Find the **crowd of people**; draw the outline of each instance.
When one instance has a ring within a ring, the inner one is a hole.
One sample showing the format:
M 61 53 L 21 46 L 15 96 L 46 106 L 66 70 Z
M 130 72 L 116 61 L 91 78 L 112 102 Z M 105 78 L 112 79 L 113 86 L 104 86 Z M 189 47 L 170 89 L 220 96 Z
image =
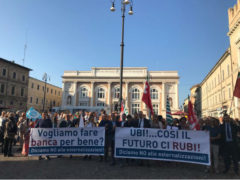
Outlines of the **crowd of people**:
M 116 165 L 116 160 L 114 156 L 115 127 L 152 128 L 182 130 L 191 130 L 191 125 L 186 117 L 177 118 L 173 119 L 172 123 L 168 124 L 164 118 L 160 115 L 153 115 L 150 121 L 142 111 L 137 112 L 132 115 L 121 114 L 121 116 L 116 112 L 109 115 L 103 109 L 100 113 L 79 111 L 74 114 L 68 113 L 54 113 L 46 112 L 42 113 L 42 119 L 33 121 L 27 118 L 25 112 L 17 112 L 15 113 L 2 111 L 0 118 L 0 140 L 2 143 L 2 152 L 6 158 L 6 156 L 10 157 L 13 156 L 12 146 L 19 142 L 21 148 L 17 149 L 22 155 L 27 156 L 28 154 L 30 131 L 31 128 L 61 128 L 74 127 L 78 128 L 89 127 L 105 127 L 105 149 L 104 156 L 99 156 L 99 161 L 103 161 L 107 162 L 110 157 L 111 159 L 111 165 Z M 209 131 L 210 137 L 211 159 L 211 167 L 206 168 L 206 172 L 212 170 L 216 173 L 219 173 L 219 160 L 224 159 L 225 169 L 222 173 L 226 173 L 230 170 L 231 161 L 233 161 L 235 174 L 238 174 L 239 149 L 240 129 L 240 121 L 236 119 L 234 121 L 229 115 L 225 114 L 219 119 L 212 117 L 207 117 L 198 121 L 201 130 Z M 117 161 L 122 165 L 124 163 L 128 164 L 134 160 L 120 159 Z M 143 165 L 143 160 L 135 160 L 139 165 Z M 85 155 L 83 159 L 91 159 L 91 156 Z M 38 160 L 44 159 L 41 155 Z M 45 157 L 50 160 L 49 156 Z M 61 159 L 61 156 L 57 157 Z

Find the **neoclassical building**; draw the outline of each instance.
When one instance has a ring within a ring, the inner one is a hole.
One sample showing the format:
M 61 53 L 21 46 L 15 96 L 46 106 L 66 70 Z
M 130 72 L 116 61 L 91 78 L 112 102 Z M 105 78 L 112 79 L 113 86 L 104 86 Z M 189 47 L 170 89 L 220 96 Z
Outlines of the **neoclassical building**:
M 109 113 L 116 110 L 119 98 L 120 86 L 119 79 L 120 69 L 115 67 L 94 67 L 89 71 L 64 71 L 62 78 L 63 81 L 62 110 L 69 110 L 73 112 L 82 109 L 90 111 L 104 109 Z M 153 108 L 156 114 L 162 114 L 165 118 L 166 102 L 166 97 L 169 95 L 172 112 L 179 110 L 179 100 L 178 87 L 179 77 L 177 71 L 150 71 L 145 67 L 125 67 L 123 71 L 123 97 L 124 103 L 129 113 L 132 114 L 136 111 L 142 111 L 147 114 L 147 109 L 145 104 L 141 100 L 147 75 L 150 77 L 149 83 L 150 85 Z

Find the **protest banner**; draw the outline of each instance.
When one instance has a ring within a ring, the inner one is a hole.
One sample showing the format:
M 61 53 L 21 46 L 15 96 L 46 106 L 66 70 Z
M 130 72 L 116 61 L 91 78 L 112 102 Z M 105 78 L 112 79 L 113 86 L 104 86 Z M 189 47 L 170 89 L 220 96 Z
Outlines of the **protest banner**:
M 115 158 L 127 158 L 142 159 L 161 160 L 168 161 L 185 162 L 199 164 L 210 165 L 210 149 L 209 132 L 201 131 L 179 130 L 156 129 L 142 128 L 116 128 L 115 135 Z
M 104 155 L 105 133 L 105 127 L 98 128 L 32 128 L 30 133 L 29 152 L 29 156 L 50 155 L 75 155 L 79 154 L 94 155 Z

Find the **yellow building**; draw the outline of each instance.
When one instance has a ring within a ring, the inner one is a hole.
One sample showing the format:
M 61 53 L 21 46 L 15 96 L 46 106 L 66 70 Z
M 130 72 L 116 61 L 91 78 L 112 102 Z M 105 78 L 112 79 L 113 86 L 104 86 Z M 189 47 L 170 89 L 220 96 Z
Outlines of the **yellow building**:
M 222 56 L 216 64 L 204 79 L 201 84 L 202 117 L 209 116 L 220 117 L 222 110 L 227 110 L 229 114 L 231 111 L 231 116 L 235 118 L 240 118 L 240 111 L 239 107 L 240 103 L 239 99 L 233 96 L 233 92 L 235 87 L 237 75 L 239 70 L 240 60 L 240 26 L 239 28 L 240 20 L 240 0 L 237 0 L 236 4 L 233 8 L 229 8 L 228 12 L 229 22 L 229 30 L 228 34 L 230 41 L 230 46 Z
M 46 82 L 30 77 L 29 76 L 28 91 L 28 100 L 27 104 L 28 110 L 30 107 L 34 107 L 37 111 L 42 112 L 43 108 L 44 97 L 45 83 Z M 54 107 L 60 107 L 61 105 L 62 92 L 62 88 L 58 87 L 48 83 L 46 83 L 46 87 L 45 106 L 44 110 L 49 110 Z
M 230 50 L 229 48 L 223 55 L 212 69 L 204 79 L 201 84 L 201 91 L 202 99 L 201 97 L 202 105 L 202 117 L 209 116 L 217 117 L 221 116 L 221 111 L 226 110 L 230 111 L 232 102 L 233 90 L 235 85 L 233 82 L 233 78 L 234 74 L 232 70 L 232 60 Z M 232 108 L 233 110 L 233 105 Z

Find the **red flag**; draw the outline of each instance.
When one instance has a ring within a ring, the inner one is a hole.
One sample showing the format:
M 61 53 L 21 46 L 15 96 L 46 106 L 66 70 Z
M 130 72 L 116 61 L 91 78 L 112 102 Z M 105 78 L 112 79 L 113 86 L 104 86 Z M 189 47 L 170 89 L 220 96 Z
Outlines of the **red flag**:
M 197 118 L 193 109 L 193 106 L 190 100 L 189 99 L 188 106 L 188 119 L 191 125 L 191 129 L 200 130 L 200 126 L 198 122 Z
M 155 114 L 153 112 L 152 101 L 151 103 L 150 88 L 148 83 L 146 80 L 144 92 L 143 93 L 142 100 L 147 106 L 151 111 L 151 114 Z
M 240 72 L 238 72 L 238 75 L 235 87 L 234 91 L 233 96 L 240 98 Z

